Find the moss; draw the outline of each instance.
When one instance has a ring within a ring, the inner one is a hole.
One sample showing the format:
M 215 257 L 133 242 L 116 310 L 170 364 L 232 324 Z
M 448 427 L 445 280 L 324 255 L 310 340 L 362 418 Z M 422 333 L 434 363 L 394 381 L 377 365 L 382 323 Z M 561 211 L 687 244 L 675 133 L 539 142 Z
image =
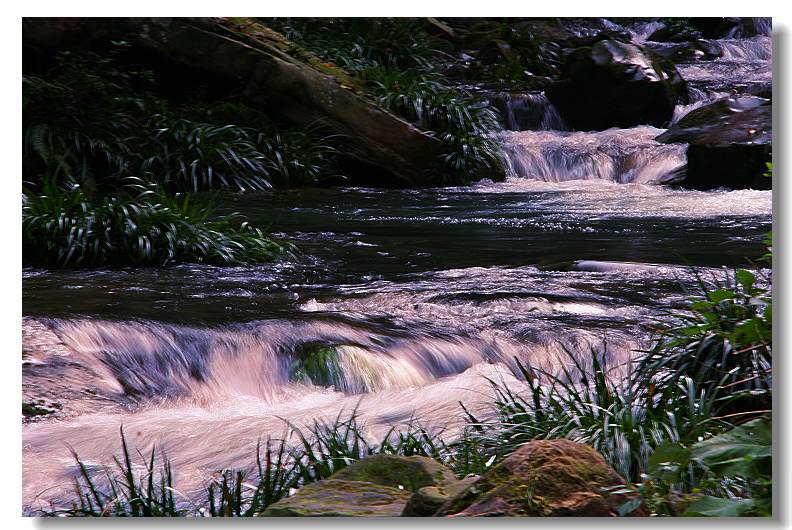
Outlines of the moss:
M 410 496 L 409 492 L 373 483 L 333 479 L 329 479 L 308 485 L 300 489 L 295 495 L 279 501 L 267 508 L 261 515 L 266 516 L 287 517 L 294 516 L 339 516 L 343 517 L 362 516 L 400 516 Z
M 217 19 L 228 31 L 247 38 L 243 40 L 258 42 L 274 47 L 284 53 L 310 66 L 324 74 L 335 78 L 342 87 L 347 88 L 354 92 L 363 92 L 364 86 L 360 80 L 352 76 L 339 66 L 322 60 L 314 54 L 303 48 L 269 27 L 251 18 L 245 17 L 233 17 L 225 19 Z
M 48 403 L 40 399 L 36 403 L 28 402 L 22 402 L 22 412 L 23 416 L 31 417 L 48 415 L 56 412 L 62 408 L 61 403 L 53 402 Z
M 329 386 L 334 385 L 338 386 L 343 374 L 341 369 L 338 351 L 332 346 L 311 344 L 298 351 L 291 365 L 291 380 L 306 382 L 319 386 Z
M 426 486 L 447 486 L 457 482 L 456 478 L 452 471 L 432 459 L 419 456 L 401 456 L 380 454 L 367 457 L 336 473 L 332 478 L 337 479 L 369 482 L 391 487 L 403 487 L 406 491 L 415 492 Z
M 585 515 L 590 516 L 609 515 L 613 510 L 610 499 L 602 492 L 602 488 L 624 484 L 624 479 L 611 469 L 602 457 L 590 447 L 565 440 L 530 442 L 508 457 L 457 498 L 452 500 L 440 510 L 440 514 L 529 516 Z

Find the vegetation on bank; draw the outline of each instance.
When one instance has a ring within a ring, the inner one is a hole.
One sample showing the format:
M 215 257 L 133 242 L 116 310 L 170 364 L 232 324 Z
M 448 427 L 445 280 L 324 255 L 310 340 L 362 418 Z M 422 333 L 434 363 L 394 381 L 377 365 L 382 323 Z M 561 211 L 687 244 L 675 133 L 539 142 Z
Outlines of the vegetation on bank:
M 451 42 L 429 34 L 426 20 L 406 18 L 358 19 L 287 18 L 283 19 L 265 19 L 265 23 L 280 31 L 288 38 L 351 76 L 357 88 L 384 108 L 390 110 L 447 144 L 447 154 L 444 159 L 445 171 L 438 175 L 440 184 L 467 182 L 485 176 L 492 167 L 499 164 L 497 134 L 502 128 L 499 113 L 487 100 L 467 89 L 465 80 L 447 75 L 459 60 Z
M 529 440 L 566 438 L 593 446 L 626 480 L 623 492 L 639 492 L 653 516 L 770 516 L 772 512 L 772 316 L 771 279 L 740 268 L 725 279 L 702 282 L 702 293 L 692 298 L 687 309 L 659 324 L 654 348 L 639 355 L 625 378 L 618 378 L 607 364 L 605 352 L 594 350 L 586 367 L 570 355 L 568 367 L 555 375 L 518 365 L 530 391 L 521 394 L 500 381 L 491 381 L 495 392 L 494 419 L 478 419 L 463 408 L 469 420 L 461 435 L 450 442 L 414 422 L 403 431 L 392 430 L 381 440 L 369 440 L 354 411 L 329 423 L 319 421 L 306 430 L 290 424 L 284 439 L 260 442 L 250 470 L 221 470 L 208 486 L 204 504 L 196 506 L 173 495 L 173 471 L 165 458 L 160 469 L 155 468 L 155 451 L 145 460 L 142 473 L 135 470 L 122 432 L 123 459 L 106 474 L 89 470 L 75 453 L 81 471 L 72 507 L 49 515 L 169 515 L 254 516 L 301 485 L 325 479 L 355 461 L 373 454 L 418 455 L 432 458 L 446 465 L 460 478 L 483 474 Z M 636 507 L 624 504 L 624 516 Z M 761 258 L 769 265 L 770 253 Z
M 115 194 L 91 199 L 76 182 L 61 186 L 50 179 L 43 182 L 37 191 L 26 190 L 23 199 L 23 249 L 27 263 L 56 268 L 83 266 L 166 266 L 174 263 L 187 262 L 228 265 L 268 261 L 288 251 L 288 246 L 270 241 L 262 231 L 239 219 L 239 214 L 217 216 L 211 202 L 197 202 L 188 194 L 167 194 L 156 186 L 130 177 L 130 182 Z
M 50 67 L 23 76 L 23 181 L 25 262 L 58 267 L 92 266 L 124 263 L 139 265 L 163 265 L 186 261 L 214 263 L 248 263 L 273 257 L 281 246 L 266 240 L 261 231 L 242 224 L 237 217 L 222 219 L 217 215 L 188 215 L 174 204 L 184 200 L 205 214 L 213 209 L 194 193 L 207 191 L 242 192 L 343 181 L 343 139 L 317 127 L 294 129 L 274 123 L 268 116 L 231 98 L 218 98 L 208 86 L 181 87 L 178 94 L 153 71 L 136 63 L 136 51 L 126 42 L 113 42 L 105 52 L 61 51 Z M 499 161 L 496 134 L 501 128 L 499 113 L 485 100 L 464 87 L 466 80 L 447 75 L 458 59 L 450 42 L 430 35 L 423 19 L 271 19 L 266 22 L 343 73 L 371 100 L 435 136 L 448 146 L 436 182 L 454 184 L 488 176 Z M 109 221 L 118 209 L 169 225 L 149 232 L 133 219 L 123 223 Z M 197 242 L 178 249 L 168 242 L 189 232 Z M 224 234 L 213 248 L 200 244 L 203 235 Z M 145 186 L 146 193 L 129 193 L 130 177 Z M 245 240 L 253 246 L 243 253 L 234 247 Z M 126 241 L 138 237 L 142 252 Z M 527 43 L 525 34 L 511 36 Z
M 300 130 L 278 127 L 264 114 L 236 102 L 207 103 L 198 99 L 174 103 L 159 94 L 155 74 L 130 62 L 128 45 L 118 42 L 108 54 L 63 52 L 50 72 L 39 76 L 29 75 L 23 78 L 23 243 L 25 263 L 55 267 L 116 265 L 161 266 L 182 262 L 197 262 L 228 265 L 266 261 L 284 253 L 289 247 L 270 240 L 262 229 L 246 224 L 239 214 L 223 215 L 200 192 L 243 192 L 316 183 L 339 174 L 334 164 L 338 153 L 335 137 L 317 129 Z

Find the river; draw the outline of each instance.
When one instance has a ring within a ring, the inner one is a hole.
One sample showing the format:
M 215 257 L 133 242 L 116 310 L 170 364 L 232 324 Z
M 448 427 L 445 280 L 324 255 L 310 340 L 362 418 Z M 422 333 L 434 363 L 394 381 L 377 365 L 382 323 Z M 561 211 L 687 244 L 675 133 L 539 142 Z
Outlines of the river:
M 120 450 L 119 426 L 123 425 L 131 446 L 144 452 L 156 445 L 171 457 L 181 492 L 198 491 L 211 471 L 251 465 L 257 438 L 284 434 L 284 417 L 297 425 L 357 408 L 372 438 L 413 419 L 452 438 L 464 421 L 459 401 L 476 414 L 491 414 L 491 389 L 485 377 L 501 378 L 518 389 L 521 384 L 511 373 L 515 357 L 532 366 L 558 370 L 565 348 L 581 359 L 606 346 L 612 364 L 626 363 L 647 342 L 655 319 L 681 307 L 696 287 L 695 274 L 720 275 L 723 267 L 755 267 L 751 261 L 763 253 L 762 239 L 773 223 L 770 191 L 738 190 L 692 191 L 662 184 L 664 178 L 685 164 L 685 146 L 657 144 L 652 138 L 664 131 L 647 126 L 599 132 L 571 132 L 552 114 L 535 129 L 504 132 L 504 157 L 511 170 L 506 182 L 421 190 L 305 189 L 231 197 L 222 208 L 243 212 L 252 223 L 271 224 L 277 236 L 296 243 L 294 259 L 250 267 L 177 266 L 172 268 L 83 271 L 23 270 L 23 380 L 28 391 L 59 403 L 59 413 L 24 424 L 24 501 L 27 508 L 47 507 L 70 496 L 75 467 L 67 443 L 92 466 L 109 465 Z M 724 60 L 679 67 L 691 80 L 691 95 L 703 101 L 724 90 L 738 91 L 765 80 L 768 52 L 738 55 L 734 49 Z M 328 386 L 293 380 L 294 359 L 317 345 L 335 345 L 341 368 Z M 750 49 L 764 36 L 723 43 Z M 547 105 L 531 96 L 532 105 Z

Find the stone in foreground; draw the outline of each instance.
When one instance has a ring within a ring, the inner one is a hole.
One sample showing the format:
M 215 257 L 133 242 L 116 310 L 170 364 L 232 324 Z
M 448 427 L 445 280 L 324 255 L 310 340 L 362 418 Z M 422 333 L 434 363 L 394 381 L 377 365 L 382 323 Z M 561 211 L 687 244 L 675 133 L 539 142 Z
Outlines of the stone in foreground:
M 415 492 L 422 488 L 429 486 L 445 487 L 458 482 L 453 472 L 445 466 L 430 458 L 419 456 L 404 456 L 381 454 L 370 456 L 360 460 L 334 474 L 333 479 L 374 483 L 379 485 L 403 489 L 410 492 Z
M 368 482 L 328 479 L 304 486 L 292 496 L 281 500 L 268 507 L 262 514 L 263 516 L 280 517 L 313 516 L 335 517 L 372 516 L 400 516 L 411 494 L 411 492 Z
M 643 516 L 648 515 L 639 496 L 635 493 L 619 494 L 614 493 L 618 486 L 626 483 L 593 448 L 567 440 L 541 440 L 529 442 L 484 475 L 459 496 L 445 504 L 435 515 L 476 516 L 523 516 L 556 517 L 562 516 L 603 517 L 622 515 Z

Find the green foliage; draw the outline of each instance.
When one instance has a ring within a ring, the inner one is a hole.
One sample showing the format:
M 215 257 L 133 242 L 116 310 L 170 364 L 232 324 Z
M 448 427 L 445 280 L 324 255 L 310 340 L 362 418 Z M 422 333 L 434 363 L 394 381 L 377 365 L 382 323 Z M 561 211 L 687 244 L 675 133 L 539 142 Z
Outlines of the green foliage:
M 243 471 L 224 470 L 219 477 L 212 480 L 207 489 L 208 514 L 212 517 L 255 517 L 270 505 L 289 495 L 290 490 L 296 483 L 295 465 L 290 459 L 284 440 L 276 445 L 268 438 L 263 459 L 261 452 L 261 441 L 257 442 L 255 474 Z M 199 508 L 199 513 L 207 514 L 205 507 L 203 513 Z M 259 484 L 252 485 L 257 480 Z
M 377 67 L 361 72 L 380 105 L 402 116 L 441 140 L 448 146 L 448 153 L 444 158 L 444 163 L 453 180 L 465 180 L 483 176 L 498 163 L 499 145 L 495 136 L 502 128 L 497 110 L 487 102 L 475 97 L 467 90 L 446 85 L 439 74 L 417 70 L 397 71 L 392 69 Z
M 644 387 L 665 388 L 682 377 L 688 377 L 699 387 L 710 394 L 717 393 L 722 394 L 713 410 L 713 414 L 727 414 L 769 409 L 771 405 L 772 373 L 772 302 L 768 278 L 757 279 L 755 274 L 747 270 L 739 269 L 728 274 L 723 281 L 714 280 L 712 287 L 701 283 L 702 293 L 690 303 L 688 312 L 676 314 L 672 323 L 661 328 L 654 348 L 640 356 L 636 365 L 637 384 Z
M 149 459 L 139 455 L 142 461 L 142 472 L 137 471 L 133 463 L 122 427 L 121 430 L 123 461 L 114 458 L 118 473 L 113 473 L 108 469 L 105 474 L 106 482 L 105 487 L 101 487 L 95 474 L 90 471 L 86 465 L 72 449 L 72 453 L 79 468 L 80 473 L 75 483 L 77 499 L 69 510 L 61 510 L 45 515 L 62 515 L 100 517 L 174 517 L 186 515 L 184 510 L 177 508 L 173 485 L 173 476 L 170 463 L 166 460 L 160 470 L 155 469 L 155 449 L 152 449 Z
M 335 138 L 315 128 L 300 130 L 279 129 L 265 116 L 240 104 L 220 103 L 214 106 L 195 104 L 173 105 L 154 94 L 156 83 L 152 73 L 123 63 L 123 48 L 103 56 L 84 52 L 79 54 L 64 53 L 59 56 L 57 68 L 43 77 L 28 77 L 23 80 L 24 123 L 23 170 L 27 180 L 40 181 L 47 178 L 76 180 L 88 189 L 101 188 L 114 189 L 124 177 L 134 176 L 163 185 L 173 191 L 219 189 L 236 191 L 261 190 L 275 186 L 297 186 L 314 184 L 335 173 L 333 168 L 336 156 Z
M 453 442 L 448 443 L 443 440 L 440 433 L 433 433 L 412 421 L 402 430 L 397 431 L 395 427 L 388 431 L 381 440 L 371 441 L 363 434 L 364 426 L 358 420 L 357 412 L 353 411 L 347 418 L 342 418 L 343 410 L 333 422 L 317 421 L 304 431 L 292 425 L 292 429 L 300 444 L 300 450 L 293 453 L 301 483 L 308 483 L 327 478 L 335 472 L 366 456 L 377 454 L 387 454 L 409 456 L 422 456 L 432 458 L 446 465 L 460 477 L 483 473 L 493 464 L 494 458 L 485 454 L 474 438 L 465 433 Z
M 673 39 L 677 41 L 687 40 L 687 41 L 699 39 L 703 37 L 703 35 L 701 31 L 695 27 L 694 19 L 687 17 L 666 17 L 659 20 L 665 24 L 670 34 L 673 35 Z
M 568 369 L 564 362 L 559 375 L 528 369 L 515 359 L 518 369 L 530 387 L 528 395 L 519 394 L 500 382 L 490 381 L 496 394 L 497 420 L 483 422 L 471 416 L 472 424 L 479 428 L 474 434 L 479 445 L 488 448 L 500 459 L 530 440 L 568 438 L 593 446 L 622 476 L 637 482 L 649 468 L 649 458 L 657 446 L 669 440 L 677 440 L 687 432 L 705 432 L 702 427 L 710 418 L 714 397 L 700 390 L 690 379 L 682 378 L 658 399 L 657 395 L 637 387 L 629 376 L 623 379 L 607 366 L 605 353 L 592 349 L 588 367 L 567 352 Z
M 444 41 L 431 37 L 425 30 L 423 21 L 409 18 L 359 19 L 333 19 L 276 19 L 266 21 L 287 36 L 326 60 L 338 65 L 364 82 L 365 93 L 383 107 L 399 115 L 443 141 L 447 146 L 447 153 L 443 159 L 443 174 L 439 179 L 441 183 L 455 183 L 486 177 L 499 163 L 496 135 L 502 128 L 497 110 L 486 101 L 474 96 L 466 89 L 450 84 L 441 69 L 453 58 L 439 49 Z
M 411 68 L 424 65 L 432 59 L 439 42 L 426 33 L 423 23 L 419 19 L 407 18 L 277 18 L 264 20 L 267 24 L 324 59 L 342 67 L 347 72 L 355 74 L 368 68 L 380 66 L 398 69 Z
M 708 482 L 711 490 L 722 494 L 718 496 L 698 493 L 689 496 L 684 516 L 712 516 L 723 517 L 746 516 L 772 516 L 772 429 L 769 417 L 762 417 L 738 426 L 715 436 L 690 445 L 674 444 L 660 448 L 653 458 L 651 472 L 668 481 L 679 480 L 679 472 L 692 465 L 702 468 L 705 473 L 704 483 Z M 724 491 L 724 484 L 732 486 L 730 490 Z
M 117 265 L 162 266 L 183 262 L 190 262 L 229 265 L 267 261 L 286 252 L 287 248 L 268 239 L 261 230 L 244 222 L 238 214 L 217 217 L 213 205 L 197 203 L 190 194 L 167 195 L 156 187 L 134 179 L 116 196 L 91 199 L 78 184 L 72 183 L 64 187 L 48 178 L 38 190 L 26 188 L 23 195 L 23 252 L 25 262 L 60 268 L 64 267 Z

